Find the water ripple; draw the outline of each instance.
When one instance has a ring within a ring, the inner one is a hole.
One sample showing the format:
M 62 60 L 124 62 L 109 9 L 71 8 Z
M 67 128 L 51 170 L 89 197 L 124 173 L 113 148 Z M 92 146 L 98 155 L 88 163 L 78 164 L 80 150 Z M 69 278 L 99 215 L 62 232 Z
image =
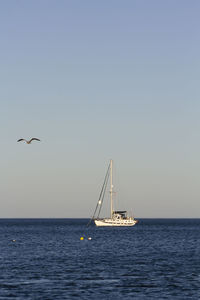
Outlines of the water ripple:
M 97 228 L 92 226 L 88 234 L 93 237 L 91 241 L 85 240 L 80 242 L 80 237 L 87 220 L 0 220 L 0 232 L 1 236 L 0 243 L 1 250 L 0 263 L 1 270 L 0 277 L 0 299 L 50 299 L 54 300 L 59 299 L 123 299 L 173 299 L 200 299 L 200 266 L 199 262 L 200 244 L 199 232 L 200 228 L 200 220 L 143 220 L 136 226 L 132 228 Z

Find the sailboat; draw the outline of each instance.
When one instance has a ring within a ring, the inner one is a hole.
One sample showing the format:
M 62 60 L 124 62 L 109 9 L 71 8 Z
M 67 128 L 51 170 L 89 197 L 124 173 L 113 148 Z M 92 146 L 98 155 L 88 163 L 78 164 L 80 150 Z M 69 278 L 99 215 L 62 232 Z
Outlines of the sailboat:
M 134 217 L 129 217 L 127 213 L 127 211 L 116 211 L 114 210 L 113 201 L 113 162 L 111 159 L 108 168 L 103 185 L 97 204 L 93 217 L 94 222 L 96 226 L 134 226 L 137 222 L 138 224 L 138 220 L 135 220 Z M 109 177 L 110 177 L 110 217 L 108 218 L 99 218 L 103 202 L 106 189 Z M 95 217 L 95 216 L 97 212 L 97 217 Z

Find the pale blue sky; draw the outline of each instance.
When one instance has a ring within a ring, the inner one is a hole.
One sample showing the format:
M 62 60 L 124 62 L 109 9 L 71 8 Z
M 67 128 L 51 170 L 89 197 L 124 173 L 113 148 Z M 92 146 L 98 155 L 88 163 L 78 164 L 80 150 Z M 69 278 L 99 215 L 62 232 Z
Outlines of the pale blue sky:
M 199 88 L 200 66 L 199 54 L 200 50 L 199 17 L 200 1 L 155 1 L 116 1 L 66 1 L 25 0 L 7 1 L 0 1 L 0 83 L 1 168 L 0 177 L 0 194 L 1 204 L 0 217 L 87 217 L 92 216 L 110 158 L 114 159 L 114 182 L 119 209 L 133 210 L 136 217 L 200 217 L 200 132 L 200 113 Z M 29 145 L 17 143 L 17 139 L 23 137 L 28 138 L 33 136 L 41 138 L 42 142 Z

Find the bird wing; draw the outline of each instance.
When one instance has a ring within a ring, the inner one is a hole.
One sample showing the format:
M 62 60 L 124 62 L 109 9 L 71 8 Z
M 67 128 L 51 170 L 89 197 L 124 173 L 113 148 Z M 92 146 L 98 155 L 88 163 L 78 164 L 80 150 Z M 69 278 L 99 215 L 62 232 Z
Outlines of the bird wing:
M 26 141 L 26 140 L 22 138 L 17 141 L 18 142 L 22 141 Z
M 32 139 L 28 142 L 30 142 L 34 140 L 40 141 L 40 139 L 36 138 L 30 138 Z

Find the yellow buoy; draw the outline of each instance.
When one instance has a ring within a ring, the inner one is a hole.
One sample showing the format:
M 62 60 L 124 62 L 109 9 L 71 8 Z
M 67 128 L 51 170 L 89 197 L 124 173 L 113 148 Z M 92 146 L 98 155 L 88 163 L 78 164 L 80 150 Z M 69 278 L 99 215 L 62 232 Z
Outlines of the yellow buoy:
M 80 237 L 80 240 L 84 240 L 84 237 Z

